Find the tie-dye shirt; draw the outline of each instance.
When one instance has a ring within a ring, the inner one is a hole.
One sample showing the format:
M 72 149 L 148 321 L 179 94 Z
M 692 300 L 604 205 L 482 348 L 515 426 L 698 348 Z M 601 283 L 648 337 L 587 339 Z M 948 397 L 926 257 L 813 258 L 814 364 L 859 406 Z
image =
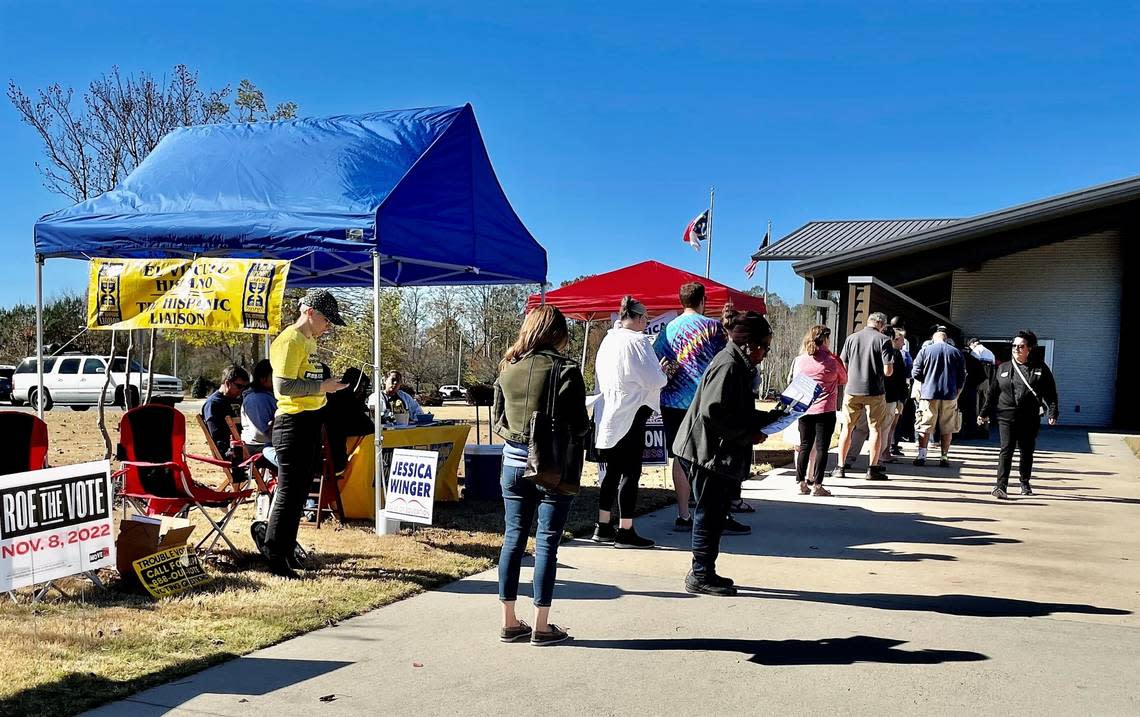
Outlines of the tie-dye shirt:
M 699 314 L 683 314 L 671 321 L 658 335 L 654 345 L 655 352 L 659 358 L 666 358 L 678 364 L 679 368 L 661 392 L 661 405 L 668 408 L 687 409 L 693 400 L 701 378 L 714 357 L 726 346 L 727 338 L 720 322 Z

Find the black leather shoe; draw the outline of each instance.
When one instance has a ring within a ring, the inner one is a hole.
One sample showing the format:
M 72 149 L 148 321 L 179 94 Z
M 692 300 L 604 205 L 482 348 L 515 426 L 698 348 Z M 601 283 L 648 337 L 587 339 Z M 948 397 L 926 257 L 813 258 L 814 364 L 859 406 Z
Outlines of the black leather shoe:
M 717 596 L 733 596 L 737 594 L 736 588 L 731 585 L 722 585 L 706 579 L 699 579 L 690 572 L 685 579 L 685 590 L 690 593 Z
M 716 585 L 730 587 L 734 586 L 734 580 L 727 577 L 714 574 L 708 581 Z
M 751 527 L 738 521 L 730 516 L 726 520 L 724 526 L 723 533 L 727 535 L 743 535 L 750 534 L 752 531 Z
M 287 558 L 272 558 L 269 562 L 270 572 L 285 579 L 294 580 L 299 579 L 300 575 L 290 566 Z
M 1020 494 L 1024 496 L 1031 496 L 1036 495 L 1028 484 L 1022 484 L 1021 487 Z

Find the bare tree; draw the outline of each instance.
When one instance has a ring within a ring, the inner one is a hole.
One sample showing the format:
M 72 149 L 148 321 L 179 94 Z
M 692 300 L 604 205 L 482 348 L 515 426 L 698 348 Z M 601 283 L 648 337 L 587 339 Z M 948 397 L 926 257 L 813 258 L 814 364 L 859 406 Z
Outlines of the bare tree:
M 159 79 L 146 72 L 123 75 L 117 67 L 93 80 L 77 102 L 75 89 L 55 83 L 28 94 L 11 79 L 6 93 L 23 120 L 37 132 L 44 146 L 45 161 L 35 163 L 48 189 L 78 203 L 114 188 L 132 170 L 139 165 L 164 136 L 177 127 L 232 121 L 268 121 L 293 118 L 298 107 L 292 102 L 279 103 L 272 112 L 268 111 L 263 92 L 243 78 L 232 106 L 229 101 L 230 87 L 204 90 L 199 85 L 198 73 L 181 64 L 173 66 L 170 76 Z

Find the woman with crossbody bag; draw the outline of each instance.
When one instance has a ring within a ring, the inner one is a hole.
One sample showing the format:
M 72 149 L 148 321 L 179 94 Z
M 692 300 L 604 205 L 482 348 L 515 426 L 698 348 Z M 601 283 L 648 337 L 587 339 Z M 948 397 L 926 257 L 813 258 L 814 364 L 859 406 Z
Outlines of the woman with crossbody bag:
M 527 315 L 513 345 L 505 352 L 496 383 L 491 425 L 504 442 L 501 482 L 505 512 L 504 538 L 499 564 L 499 597 L 502 607 L 501 642 L 530 641 L 532 645 L 550 645 L 567 640 L 567 632 L 548 621 L 556 575 L 558 547 L 580 479 L 582 464 L 582 440 L 590 423 L 585 406 L 585 385 L 577 363 L 563 354 L 570 342 L 566 319 L 556 307 L 544 304 Z M 517 618 L 515 608 L 521 564 L 530 529 L 537 513 L 533 599 L 535 610 L 533 629 Z
M 997 483 L 991 494 L 1000 500 L 1007 499 L 1008 482 L 1015 448 L 1020 452 L 1019 473 L 1022 495 L 1030 497 L 1033 493 L 1030 483 L 1036 439 L 1040 426 L 1040 418 L 1045 415 L 1050 426 L 1056 425 L 1059 412 L 1055 380 L 1049 368 L 1043 361 L 1031 360 L 1031 353 L 1038 343 L 1034 332 L 1022 330 L 1012 340 L 1012 360 L 996 368 L 986 400 L 979 413 L 978 424 L 988 423 L 992 411 L 996 415 L 1001 443 L 997 474 Z

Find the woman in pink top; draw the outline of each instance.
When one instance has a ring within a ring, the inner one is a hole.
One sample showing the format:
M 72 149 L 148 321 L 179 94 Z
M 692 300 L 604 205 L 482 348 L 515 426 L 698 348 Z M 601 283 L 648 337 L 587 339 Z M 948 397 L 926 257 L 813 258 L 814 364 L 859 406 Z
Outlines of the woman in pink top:
M 830 349 L 830 329 L 822 325 L 815 325 L 808 330 L 803 338 L 802 352 L 795 360 L 793 374 L 801 374 L 817 382 L 823 390 L 819 398 L 798 421 L 800 433 L 799 460 L 796 467 L 800 493 L 818 496 L 828 496 L 832 494 L 822 486 L 831 439 L 836 425 L 837 398 L 840 388 L 847 383 L 847 372 L 842 362 Z M 809 459 L 813 446 L 817 454 L 811 481 L 806 480 Z

